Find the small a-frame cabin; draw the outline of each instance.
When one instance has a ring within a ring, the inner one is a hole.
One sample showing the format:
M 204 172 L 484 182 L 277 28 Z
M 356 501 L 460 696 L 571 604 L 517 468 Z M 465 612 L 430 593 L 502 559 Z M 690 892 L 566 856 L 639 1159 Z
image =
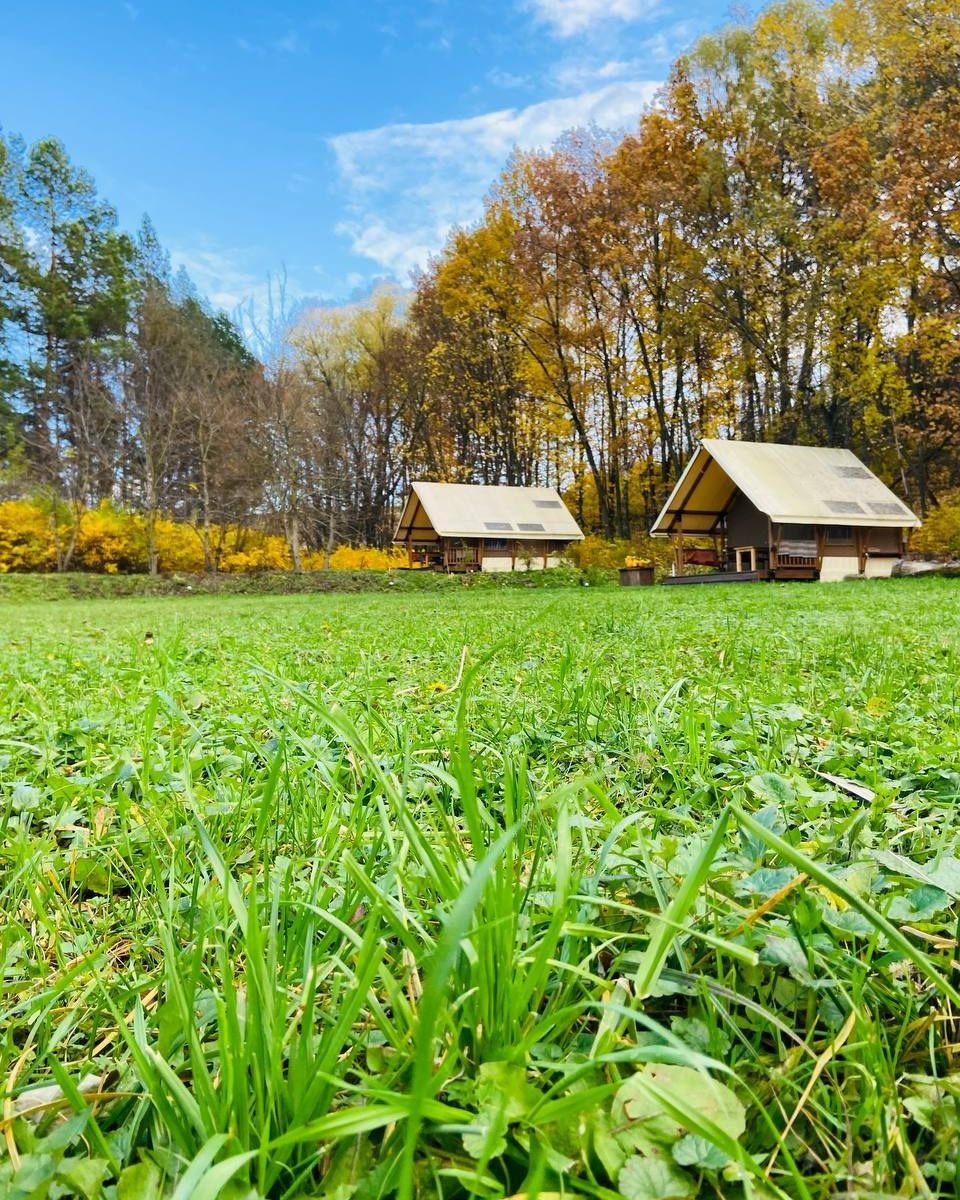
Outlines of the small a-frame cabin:
M 561 554 L 571 542 L 583 539 L 583 533 L 553 488 L 416 482 L 411 485 L 393 541 L 406 547 L 410 566 L 452 572 L 528 570 L 559 566 Z
M 705 439 L 683 472 L 651 530 L 651 535 L 674 540 L 674 571 L 667 583 L 801 579 L 837 580 L 852 576 L 886 577 L 906 551 L 907 532 L 921 522 L 853 453 L 846 449 Z M 714 567 L 713 574 L 689 574 L 687 569 L 692 565 Z M 695 547 L 686 540 L 692 538 L 701 544 Z

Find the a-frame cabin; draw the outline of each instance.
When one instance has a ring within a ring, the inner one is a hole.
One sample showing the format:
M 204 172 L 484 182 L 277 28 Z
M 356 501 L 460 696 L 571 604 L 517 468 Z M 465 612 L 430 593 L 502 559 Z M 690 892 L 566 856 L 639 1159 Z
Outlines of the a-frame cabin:
M 692 582 L 803 579 L 835 580 L 853 576 L 889 576 L 895 563 L 905 555 L 908 531 L 921 523 L 908 507 L 848 449 L 704 439 L 682 474 L 651 530 L 651 535 L 674 540 L 674 569 L 668 582 Z M 713 574 L 688 573 L 692 565 L 714 567 Z M 701 545 L 706 538 L 713 549 Z M 693 548 L 689 539 L 702 543 Z

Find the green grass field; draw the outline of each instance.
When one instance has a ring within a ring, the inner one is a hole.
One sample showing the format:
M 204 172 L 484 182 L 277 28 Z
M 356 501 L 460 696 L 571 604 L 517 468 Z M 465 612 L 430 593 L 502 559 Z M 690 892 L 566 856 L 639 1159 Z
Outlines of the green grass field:
M 202 1200 L 218 1197 L 608 1197 L 958 1195 L 955 1156 L 960 1135 L 960 858 L 960 592 L 950 580 L 874 584 L 399 595 L 180 598 L 0 604 L 0 1070 L 3 1093 L 0 1196 Z

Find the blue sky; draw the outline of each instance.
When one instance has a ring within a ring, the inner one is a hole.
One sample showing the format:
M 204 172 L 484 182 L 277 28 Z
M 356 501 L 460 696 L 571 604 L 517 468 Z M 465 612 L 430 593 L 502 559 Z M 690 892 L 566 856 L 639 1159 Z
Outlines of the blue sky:
M 411 270 L 440 247 L 450 226 L 477 219 L 484 194 L 513 147 L 546 148 L 565 128 L 593 121 L 605 128 L 631 127 L 678 53 L 731 17 L 727 0 L 294 0 L 274 4 L 213 0 L 5 0 L 0 28 L 0 126 L 31 139 L 55 134 L 116 206 L 124 226 L 133 229 L 147 211 L 177 265 L 184 265 L 212 302 L 231 311 L 249 296 L 262 306 L 267 278 L 285 266 L 290 294 L 335 300 L 361 293 L 380 277 L 408 284 Z

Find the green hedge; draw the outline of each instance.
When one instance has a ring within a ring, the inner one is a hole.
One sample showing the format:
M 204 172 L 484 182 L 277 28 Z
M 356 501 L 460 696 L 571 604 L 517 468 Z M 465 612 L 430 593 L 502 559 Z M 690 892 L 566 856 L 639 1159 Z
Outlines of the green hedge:
M 543 588 L 615 585 L 617 572 L 591 567 L 582 572 L 569 566 L 542 571 L 448 575 L 425 571 L 372 571 L 262 572 L 245 574 L 148 576 L 144 575 L 98 575 L 85 573 L 0 575 L 0 600 L 13 601 L 203 594 L 276 594 L 390 592 L 456 592 L 464 589 Z

